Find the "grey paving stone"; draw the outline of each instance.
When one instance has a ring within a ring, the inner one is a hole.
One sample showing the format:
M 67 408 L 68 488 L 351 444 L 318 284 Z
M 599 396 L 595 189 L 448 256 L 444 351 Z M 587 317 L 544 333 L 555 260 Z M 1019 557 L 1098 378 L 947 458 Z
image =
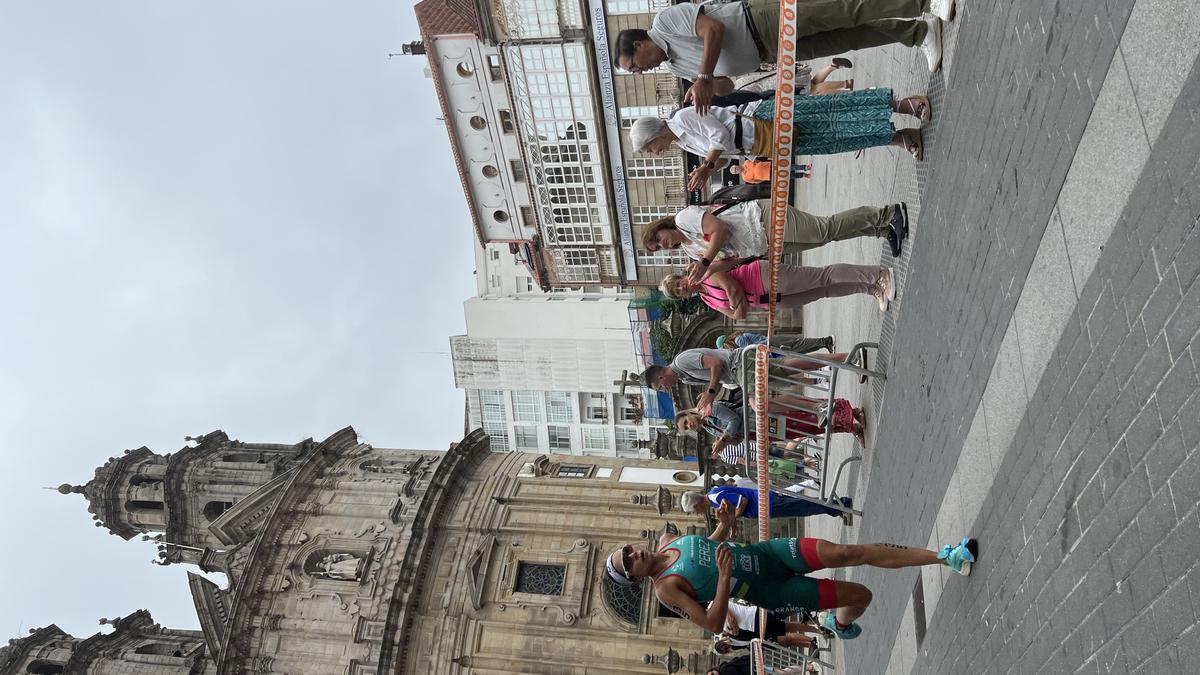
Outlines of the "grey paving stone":
M 1170 675 L 1176 673 L 1180 673 L 1177 654 L 1174 646 L 1166 646 L 1154 654 L 1151 658 L 1146 661 L 1133 672 L 1139 675 Z
M 1182 521 L 1163 541 L 1160 548 L 1163 570 L 1168 579 L 1180 578 L 1194 563 L 1195 552 L 1200 549 L 1200 524 L 1194 510 L 1191 515 Z
M 1150 616 L 1146 615 L 1138 618 L 1131 622 L 1121 636 L 1122 644 L 1129 666 L 1135 667 L 1148 659 L 1161 648 L 1155 636 L 1155 627 Z
M 1200 231 L 1196 226 L 1196 216 L 1200 216 L 1200 211 L 1193 205 L 1180 203 L 1183 216 L 1183 224 L 1188 227 L 1187 216 L 1191 216 L 1191 223 L 1183 245 L 1172 261 L 1177 270 L 1177 280 L 1181 288 L 1187 288 L 1195 281 L 1200 273 Z
M 1195 624 L 1183 634 L 1175 644 L 1181 671 L 1186 674 L 1200 672 L 1200 628 Z
M 1136 522 L 1141 541 L 1141 550 L 1149 551 L 1159 544 L 1175 526 L 1177 522 L 1175 515 L 1174 506 L 1169 490 L 1160 490 L 1137 516 Z
M 1172 360 L 1165 336 L 1160 335 L 1146 351 L 1137 365 L 1133 378 L 1134 383 L 1139 395 L 1144 399 L 1148 399 L 1161 381 L 1170 367 Z
M 1168 586 L 1168 581 L 1163 570 L 1162 563 L 1158 554 L 1148 549 L 1143 549 L 1140 560 L 1126 579 L 1125 583 L 1134 606 L 1139 611 L 1151 605 Z
M 1179 466 L 1168 482 L 1175 506 L 1177 518 L 1182 520 L 1193 509 L 1200 499 L 1200 452 L 1193 451 Z M 1187 422 L 1180 418 L 1181 425 Z
M 1189 75 L 1197 56 L 1196 48 L 1200 43 L 1200 18 L 1187 0 L 1143 0 L 1138 2 L 1129 18 L 1121 49 L 1125 59 L 1143 122 L 1151 140 L 1155 140 L 1174 104 L 1172 92 L 1177 91 Z M 1164 44 L 1179 45 L 1173 49 L 1163 49 Z
M 1178 635 L 1194 624 L 1196 620 L 1192 601 L 1187 582 L 1183 580 L 1175 580 L 1174 585 L 1169 586 L 1166 590 L 1151 606 L 1153 612 L 1154 622 L 1158 630 L 1158 639 L 1165 645 L 1173 642 Z
M 1145 306 L 1140 312 L 1140 317 L 1149 335 L 1157 334 L 1165 325 L 1169 317 L 1175 310 L 1182 297 L 1179 284 L 1179 279 L 1173 265 L 1166 272 Z M 1196 254 L 1200 254 L 1199 249 Z
M 1152 490 L 1159 490 L 1161 486 L 1166 486 L 1168 478 L 1178 469 L 1185 457 L 1183 442 L 1180 434 L 1177 420 L 1175 424 L 1167 428 L 1145 455 L 1144 460 Z
M 1183 354 L 1173 365 L 1164 378 L 1157 389 L 1155 394 L 1159 407 L 1159 412 L 1165 420 L 1170 420 L 1188 398 L 1195 393 L 1198 384 L 1195 367 L 1187 354 Z

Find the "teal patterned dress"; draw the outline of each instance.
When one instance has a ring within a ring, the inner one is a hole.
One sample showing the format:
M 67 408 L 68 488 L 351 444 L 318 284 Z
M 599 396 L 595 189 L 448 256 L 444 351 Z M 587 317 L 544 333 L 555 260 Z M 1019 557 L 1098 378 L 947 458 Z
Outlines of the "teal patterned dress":
M 825 95 L 803 95 L 795 97 L 793 146 L 795 155 L 813 155 L 841 153 L 872 147 L 888 145 L 896 131 L 891 119 L 893 112 L 891 107 L 892 91 L 889 87 Z M 762 101 L 755 110 L 754 117 L 766 120 L 775 120 L 775 98 Z

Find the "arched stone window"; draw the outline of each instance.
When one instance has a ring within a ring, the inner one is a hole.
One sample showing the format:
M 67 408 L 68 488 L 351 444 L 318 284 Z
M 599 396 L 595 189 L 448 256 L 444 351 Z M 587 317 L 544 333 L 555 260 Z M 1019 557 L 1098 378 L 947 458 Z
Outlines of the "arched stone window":
M 126 502 L 126 509 L 129 511 L 160 511 L 164 509 L 164 504 L 158 501 L 138 500 L 130 500 Z
M 210 522 L 214 521 L 222 515 L 226 511 L 233 506 L 233 502 L 225 501 L 210 501 L 205 506 L 203 510 L 204 517 Z
M 636 626 L 640 624 L 643 595 L 643 584 L 626 585 L 617 583 L 606 575 L 602 579 L 602 592 L 605 606 L 621 621 L 632 626 Z
M 130 485 L 135 486 L 153 485 L 163 483 L 162 478 L 140 474 L 133 476 L 130 480 Z
M 40 660 L 36 660 L 28 665 L 25 672 L 34 675 L 56 675 L 64 673 L 64 666 Z

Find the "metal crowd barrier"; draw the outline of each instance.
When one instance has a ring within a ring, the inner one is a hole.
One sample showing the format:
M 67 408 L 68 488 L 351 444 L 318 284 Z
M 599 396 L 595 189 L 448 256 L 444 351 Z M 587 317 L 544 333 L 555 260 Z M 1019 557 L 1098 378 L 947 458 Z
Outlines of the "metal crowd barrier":
M 826 673 L 834 670 L 833 664 L 820 658 L 829 651 L 827 647 L 816 650 L 809 650 L 782 646 L 771 641 L 756 638 L 751 641 L 752 656 L 751 661 L 753 675 L 808 675 L 813 672 Z M 820 670 L 809 670 L 814 666 Z
M 744 460 L 748 476 L 755 476 L 756 450 L 767 447 L 798 465 L 800 472 L 790 477 L 778 472 L 770 476 L 770 489 L 779 494 L 828 506 L 845 513 L 861 516 L 862 511 L 845 507 L 840 501 L 837 489 L 847 465 L 863 459 L 858 453 L 838 463 L 833 479 L 829 481 L 830 416 L 833 410 L 839 379 L 842 373 L 885 379 L 885 372 L 864 366 L 867 349 L 878 349 L 878 343 L 862 342 L 849 349 L 846 362 L 833 361 L 821 354 L 792 352 L 771 346 L 765 393 L 755 387 L 755 347 L 742 349 L 735 357 L 739 360 L 738 373 L 743 399 L 743 429 L 746 440 L 755 428 L 756 401 L 766 400 L 768 404 L 763 413 L 771 416 L 769 426 L 774 425 L 769 438 L 745 443 Z M 787 425 L 788 416 L 799 412 L 812 413 L 825 431 L 817 434 L 788 430 Z M 810 469 L 805 466 L 805 459 L 815 459 L 817 466 Z M 797 364 L 790 359 L 801 359 L 810 363 Z M 794 448 L 786 448 L 790 441 L 796 444 Z

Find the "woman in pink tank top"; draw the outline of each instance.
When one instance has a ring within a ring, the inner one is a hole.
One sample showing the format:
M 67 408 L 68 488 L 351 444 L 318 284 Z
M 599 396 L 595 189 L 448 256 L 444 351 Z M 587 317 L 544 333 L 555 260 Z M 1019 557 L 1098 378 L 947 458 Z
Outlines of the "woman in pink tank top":
M 838 264 L 821 267 L 811 267 L 780 264 L 777 288 L 777 303 L 784 307 L 797 307 L 819 299 L 858 294 L 869 294 L 877 299 L 882 311 L 886 311 L 890 300 L 895 296 L 890 269 L 886 267 Z M 672 274 L 663 279 L 660 288 L 668 297 L 683 299 L 697 293 L 706 305 L 734 319 L 744 319 L 749 307 L 766 308 L 769 302 L 768 280 L 769 268 L 763 260 L 752 259 L 723 272 L 715 272 L 702 282 L 692 282 L 685 275 Z

